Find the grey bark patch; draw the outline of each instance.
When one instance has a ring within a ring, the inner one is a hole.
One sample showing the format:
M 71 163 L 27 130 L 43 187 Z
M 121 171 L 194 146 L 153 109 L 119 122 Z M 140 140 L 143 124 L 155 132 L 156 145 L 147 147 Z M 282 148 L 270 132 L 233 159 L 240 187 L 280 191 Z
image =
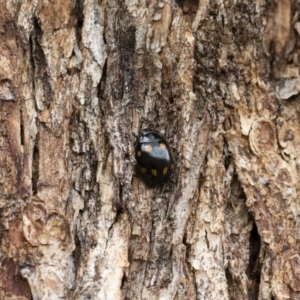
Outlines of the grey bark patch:
M 10 81 L 8 80 L 4 80 L 0 81 L 0 100 L 13 101 L 15 101 L 16 100 L 14 90 L 12 86 Z
M 280 79 L 276 87 L 276 94 L 279 99 L 286 100 L 300 93 L 300 80 L 298 76 L 298 78 L 284 79 Z

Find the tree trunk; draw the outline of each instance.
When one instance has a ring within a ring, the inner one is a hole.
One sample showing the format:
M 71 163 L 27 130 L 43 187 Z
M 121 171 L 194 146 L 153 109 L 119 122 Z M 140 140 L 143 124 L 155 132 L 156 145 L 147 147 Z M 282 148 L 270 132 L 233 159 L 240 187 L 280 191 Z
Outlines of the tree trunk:
M 80 299 L 123 300 L 260 299 L 300 299 L 300 209 L 298 200 L 300 189 L 300 79 L 299 75 L 300 5 L 296 0 L 263 1 L 167 0 L 148 1 L 88 0 L 32 0 L 28 1 L 0 1 L 0 242 L 0 299 Z M 175 169 L 170 180 L 162 186 L 148 187 L 136 172 L 134 152 L 136 137 L 142 128 L 156 129 L 168 140 L 175 163 Z

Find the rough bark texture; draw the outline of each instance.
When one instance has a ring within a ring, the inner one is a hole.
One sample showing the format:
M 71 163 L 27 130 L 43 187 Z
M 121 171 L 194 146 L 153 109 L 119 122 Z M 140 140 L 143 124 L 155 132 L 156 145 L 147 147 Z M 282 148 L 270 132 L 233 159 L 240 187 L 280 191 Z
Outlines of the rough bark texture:
M 299 203 L 300 183 L 300 78 L 299 74 L 300 36 L 300 3 L 296 0 L 259 1 L 173 0 L 76 0 L 2 1 L 0 6 L 0 299 L 87 299 L 116 300 L 159 299 L 163 300 L 218 299 L 300 299 L 300 210 Z M 160 187 L 149 188 L 135 173 L 134 142 L 139 129 L 146 127 L 159 130 L 169 141 L 176 165 L 172 180 Z

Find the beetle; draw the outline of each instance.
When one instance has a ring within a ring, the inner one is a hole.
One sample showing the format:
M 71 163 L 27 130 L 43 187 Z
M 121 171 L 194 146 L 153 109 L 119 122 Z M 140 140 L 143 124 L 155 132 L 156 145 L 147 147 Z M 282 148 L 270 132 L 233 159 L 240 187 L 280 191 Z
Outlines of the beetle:
M 172 157 L 168 143 L 166 140 L 158 131 L 146 128 L 141 130 L 137 139 L 135 149 L 135 155 L 137 163 L 137 168 L 138 172 L 147 184 L 153 185 L 157 185 L 162 184 L 171 176 L 172 170 L 174 166 Z

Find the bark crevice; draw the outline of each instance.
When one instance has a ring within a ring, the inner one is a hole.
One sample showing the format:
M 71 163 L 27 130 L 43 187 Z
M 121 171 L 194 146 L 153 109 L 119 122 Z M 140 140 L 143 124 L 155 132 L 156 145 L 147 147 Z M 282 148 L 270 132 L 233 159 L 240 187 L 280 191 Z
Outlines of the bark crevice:
M 253 223 L 253 227 L 250 233 L 249 246 L 250 246 L 249 257 L 249 263 L 247 268 L 246 271 L 247 276 L 249 280 L 248 285 L 248 293 L 249 299 L 253 299 L 253 300 L 257 299 L 259 291 L 260 280 L 261 276 L 262 264 L 260 260 L 261 244 L 261 239 L 256 225 L 254 221 Z

